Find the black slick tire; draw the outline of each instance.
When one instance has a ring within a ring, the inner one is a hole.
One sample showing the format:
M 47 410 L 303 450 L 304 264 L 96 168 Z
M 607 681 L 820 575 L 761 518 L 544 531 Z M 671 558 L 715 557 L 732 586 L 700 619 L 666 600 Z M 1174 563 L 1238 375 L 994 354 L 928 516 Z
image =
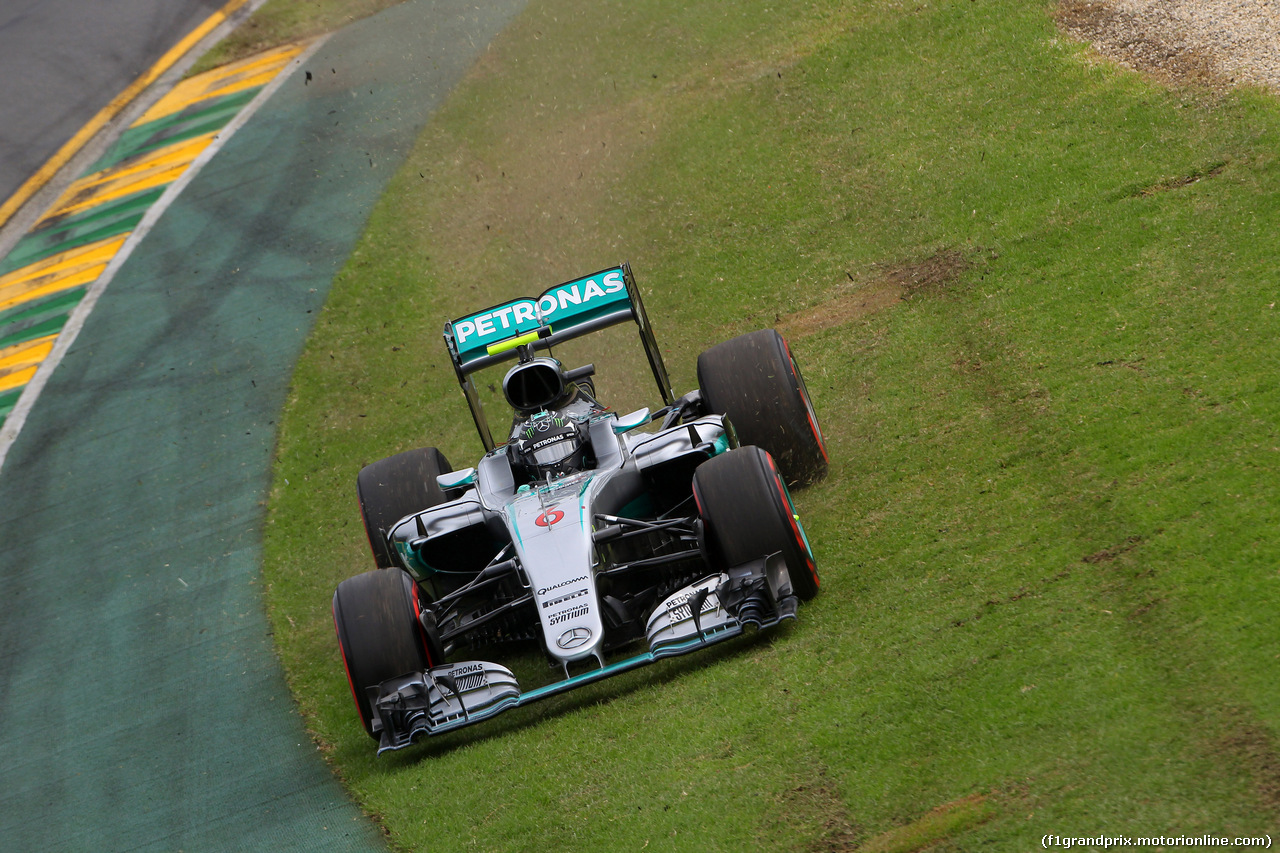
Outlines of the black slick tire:
M 358 473 L 357 492 L 362 517 L 375 563 L 380 569 L 397 565 L 387 541 L 387 533 L 396 522 L 408 515 L 446 502 L 448 498 L 436 481 L 436 476 L 453 471 L 450 464 L 437 448 L 427 447 L 404 452 L 367 465 Z
M 713 564 L 722 569 L 738 565 L 781 551 L 790 576 L 793 590 L 800 600 L 809 600 L 817 594 L 820 582 L 815 561 L 784 482 L 770 454 L 757 446 L 746 446 L 729 451 L 706 462 L 696 469 L 693 480 L 694 495 L 705 529 Z
M 368 697 L 368 687 L 375 687 L 387 679 L 426 669 L 431 666 L 417 619 L 417 605 L 412 578 L 401 569 L 370 571 L 346 580 L 339 585 L 333 597 L 332 610 L 339 647 L 357 710 L 367 733 L 374 737 L 373 724 L 376 715 Z
M 704 403 L 709 412 L 727 415 L 737 434 L 741 445 L 754 445 L 764 448 L 774 457 L 788 484 L 799 486 L 815 482 L 827 472 L 828 458 L 821 430 L 798 365 L 786 341 L 775 329 L 764 329 L 735 337 L 703 352 L 697 361 L 697 376 Z

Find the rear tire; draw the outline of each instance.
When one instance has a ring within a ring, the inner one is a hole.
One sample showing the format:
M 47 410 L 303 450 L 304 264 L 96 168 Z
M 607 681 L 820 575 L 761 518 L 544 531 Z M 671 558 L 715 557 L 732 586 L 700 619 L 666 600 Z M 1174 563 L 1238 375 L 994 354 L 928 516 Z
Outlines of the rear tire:
M 694 496 L 705 526 L 708 543 L 715 555 L 713 562 L 723 561 L 721 569 L 739 565 L 780 551 L 788 568 L 794 593 L 802 600 L 809 600 L 817 594 L 820 583 L 815 561 L 784 482 L 770 454 L 759 447 L 747 446 L 731 450 L 704 463 L 696 469 L 693 480 Z
M 370 571 L 344 581 L 338 587 L 333 598 L 332 609 L 337 639 L 358 713 L 367 733 L 374 737 L 372 726 L 376 716 L 366 690 L 390 678 L 428 669 L 431 665 L 417 619 L 417 603 L 412 578 L 400 569 Z
M 742 445 L 756 445 L 768 451 L 774 457 L 788 484 L 800 486 L 814 482 L 824 475 L 828 467 L 828 457 L 820 427 L 799 368 L 784 338 L 774 329 L 765 329 L 735 337 L 700 354 L 697 364 L 698 383 L 708 412 L 728 415 Z
M 403 452 L 365 466 L 357 476 L 357 491 L 362 518 L 375 563 L 380 569 L 398 565 L 385 535 L 395 523 L 408 515 L 445 503 L 449 499 L 436 481 L 437 476 L 454 470 L 441 452 L 432 446 Z

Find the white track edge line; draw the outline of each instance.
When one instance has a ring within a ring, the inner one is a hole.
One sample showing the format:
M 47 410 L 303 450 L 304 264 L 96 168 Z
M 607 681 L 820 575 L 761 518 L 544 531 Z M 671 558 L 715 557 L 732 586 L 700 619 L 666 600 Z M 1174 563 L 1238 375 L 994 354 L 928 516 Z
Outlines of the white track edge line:
M 149 209 L 101 274 L 89 288 L 58 334 L 54 346 L 20 396 L 14 408 L 0 427 L 0 469 L 41 392 L 80 332 L 89 314 L 117 272 L 163 214 L 205 165 L 221 148 L 292 75 L 308 59 L 326 42 L 329 36 L 321 36 L 290 62 L 290 67 L 282 71 L 230 122 L 219 131 L 209 146 L 196 157 L 180 177 L 172 183 Z

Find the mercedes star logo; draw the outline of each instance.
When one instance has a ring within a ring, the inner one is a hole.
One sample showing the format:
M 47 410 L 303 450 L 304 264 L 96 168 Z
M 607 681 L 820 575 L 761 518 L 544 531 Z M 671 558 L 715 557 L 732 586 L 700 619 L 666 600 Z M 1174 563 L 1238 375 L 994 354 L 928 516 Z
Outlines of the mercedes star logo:
M 568 650 L 577 648 L 588 642 L 592 638 L 592 633 L 590 629 L 582 627 L 574 627 L 564 632 L 557 641 L 557 644 L 560 648 Z

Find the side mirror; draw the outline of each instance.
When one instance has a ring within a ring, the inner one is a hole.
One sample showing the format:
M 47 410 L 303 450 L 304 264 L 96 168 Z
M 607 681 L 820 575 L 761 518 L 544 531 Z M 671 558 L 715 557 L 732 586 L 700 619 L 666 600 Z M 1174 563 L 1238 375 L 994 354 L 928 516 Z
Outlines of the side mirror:
M 615 434 L 620 435 L 650 422 L 650 409 L 646 407 L 624 416 L 618 417 L 616 421 L 612 424 L 612 429 Z
M 437 483 L 441 489 L 447 491 L 466 486 L 474 485 L 476 478 L 476 468 L 469 467 L 464 469 L 444 474 L 438 475 L 436 479 Z

